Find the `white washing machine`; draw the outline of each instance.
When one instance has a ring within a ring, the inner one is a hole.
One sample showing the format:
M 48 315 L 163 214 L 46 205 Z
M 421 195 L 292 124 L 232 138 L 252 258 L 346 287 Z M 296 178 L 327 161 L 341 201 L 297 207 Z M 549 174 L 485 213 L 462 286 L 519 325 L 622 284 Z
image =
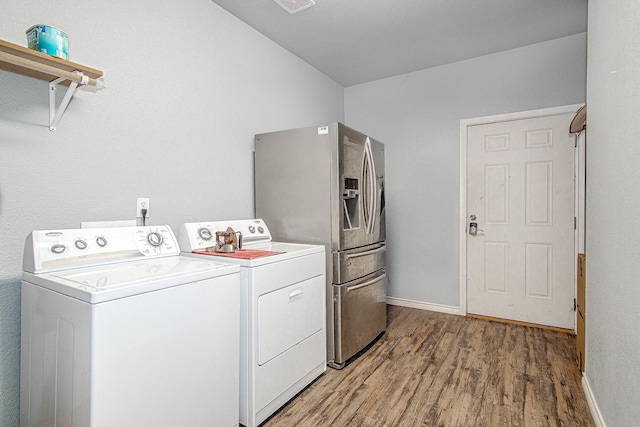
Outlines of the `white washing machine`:
M 239 338 L 239 269 L 237 265 L 181 256 L 176 238 L 168 226 L 33 231 L 27 238 L 23 258 L 20 418 L 21 426 L 157 427 L 162 426 L 238 426 Z
M 241 275 L 240 423 L 248 427 L 254 427 L 260 424 L 326 370 L 325 265 L 325 246 L 273 242 L 266 224 L 260 219 L 188 223 L 182 225 L 179 237 L 182 253 L 201 258 L 232 262 L 240 266 Z M 216 231 L 226 231 L 228 227 L 243 234 L 243 249 L 229 254 L 217 253 L 206 249 L 215 245 Z

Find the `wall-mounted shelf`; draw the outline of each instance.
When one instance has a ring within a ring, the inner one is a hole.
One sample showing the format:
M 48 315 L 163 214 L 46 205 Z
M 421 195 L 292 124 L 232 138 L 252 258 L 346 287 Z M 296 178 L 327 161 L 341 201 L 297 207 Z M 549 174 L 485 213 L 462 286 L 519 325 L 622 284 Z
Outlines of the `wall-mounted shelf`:
M 22 75 L 49 82 L 50 118 L 50 130 L 55 131 L 56 126 L 71 99 L 76 88 L 80 85 L 98 86 L 98 78 L 103 77 L 103 72 L 92 68 L 55 57 L 24 47 L 0 40 L 0 69 Z M 65 96 L 57 111 L 55 105 L 55 92 L 59 84 L 69 87 Z

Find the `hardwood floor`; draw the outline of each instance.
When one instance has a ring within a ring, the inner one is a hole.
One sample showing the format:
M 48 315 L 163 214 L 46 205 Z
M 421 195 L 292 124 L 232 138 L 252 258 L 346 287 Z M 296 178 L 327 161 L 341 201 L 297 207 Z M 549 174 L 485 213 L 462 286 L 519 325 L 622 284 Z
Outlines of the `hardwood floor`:
M 567 333 L 388 305 L 388 330 L 371 348 L 340 371 L 330 369 L 262 425 L 263 427 L 296 426 L 594 426 L 581 386 L 581 377 L 575 361 L 575 337 Z

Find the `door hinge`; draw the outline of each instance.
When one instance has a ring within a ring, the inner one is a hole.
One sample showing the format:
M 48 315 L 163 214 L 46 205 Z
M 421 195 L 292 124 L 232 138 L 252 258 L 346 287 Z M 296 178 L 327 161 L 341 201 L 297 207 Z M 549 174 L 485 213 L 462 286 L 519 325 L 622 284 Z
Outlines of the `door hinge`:
M 573 310 L 576 311 L 577 311 L 577 301 L 575 297 L 573 300 Z
M 574 215 L 574 230 L 578 229 L 577 228 L 577 219 Z

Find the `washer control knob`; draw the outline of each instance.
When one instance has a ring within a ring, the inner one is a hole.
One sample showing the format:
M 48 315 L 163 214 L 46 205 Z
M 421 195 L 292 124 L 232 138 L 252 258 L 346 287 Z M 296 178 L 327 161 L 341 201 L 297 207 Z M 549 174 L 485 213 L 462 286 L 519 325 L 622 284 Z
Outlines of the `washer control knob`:
M 50 249 L 52 253 L 60 255 L 67 251 L 67 247 L 63 244 L 53 244 Z
M 80 250 L 84 250 L 87 249 L 88 245 L 86 241 L 82 239 L 79 239 L 74 242 L 75 247 Z
M 203 227 L 198 230 L 198 234 L 202 240 L 207 241 L 211 240 L 212 236 L 211 230 L 205 227 Z
M 256 229 L 256 227 L 252 225 L 248 227 L 249 232 L 251 233 L 255 233 Z
M 107 246 L 107 241 L 105 237 L 101 236 L 96 238 L 96 243 L 99 247 L 103 247 L 102 248 Z
M 258 227 L 258 231 L 260 234 L 264 233 L 264 228 L 260 226 Z
M 147 240 L 152 246 L 157 247 L 163 244 L 163 237 L 157 232 L 150 232 L 147 236 Z

